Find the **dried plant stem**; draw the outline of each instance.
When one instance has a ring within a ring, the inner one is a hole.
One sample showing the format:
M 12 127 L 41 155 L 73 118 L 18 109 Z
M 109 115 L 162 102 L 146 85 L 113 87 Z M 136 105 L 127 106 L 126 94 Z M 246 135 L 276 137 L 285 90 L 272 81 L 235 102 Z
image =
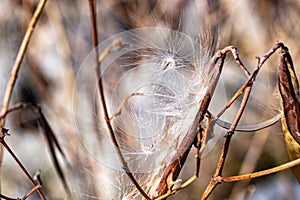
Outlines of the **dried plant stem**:
M 6 112 L 7 109 L 11 98 L 12 93 L 18 74 L 20 67 L 26 51 L 35 26 L 47 0 L 41 0 L 38 5 L 32 17 L 25 34 L 23 39 L 13 67 L 10 76 L 6 90 L 4 96 L 2 103 L 1 115 Z M 3 127 L 5 123 L 5 118 L 4 118 L 0 120 L 0 127 Z
M 222 110 L 217 116 L 218 117 L 220 117 L 232 104 L 243 92 L 246 88 L 249 85 L 253 83 L 259 71 L 262 66 L 271 55 L 275 53 L 275 51 L 279 48 L 284 47 L 284 44 L 280 42 L 278 42 L 264 55 L 262 59 L 259 59 L 259 62 L 257 67 L 252 74 L 248 79 L 239 89 L 235 94 L 228 102 L 224 108 Z M 237 63 L 242 69 L 245 68 L 239 58 L 237 53 L 236 48 L 230 46 L 223 49 L 222 52 L 224 53 L 230 50 L 232 53 Z M 246 76 L 249 76 L 250 74 L 249 72 L 245 71 Z
M 218 178 L 216 177 L 220 177 L 222 173 L 225 162 L 226 157 L 229 149 L 231 138 L 234 132 L 235 128 L 239 121 L 242 115 L 248 99 L 251 92 L 252 86 L 249 86 L 246 90 L 241 104 L 238 112 L 225 138 L 224 139 L 223 147 L 215 173 L 208 186 L 204 192 L 201 198 L 202 199 L 206 199 L 220 182 Z
M 207 69 L 211 70 L 211 69 L 215 68 L 206 93 L 202 101 L 199 111 L 191 128 L 188 132 L 186 137 L 183 141 L 179 149 L 188 149 L 183 152 L 177 152 L 177 157 L 179 154 L 179 159 L 173 159 L 177 161 L 170 164 L 165 173 L 164 177 L 161 182 L 158 188 L 158 194 L 162 195 L 158 198 L 164 198 L 174 193 L 180 189 L 185 187 L 193 181 L 195 180 L 199 173 L 196 171 L 195 175 L 191 177 L 188 181 L 181 186 L 173 190 L 166 191 L 167 186 L 166 179 L 172 172 L 173 180 L 177 180 L 176 179 L 181 169 L 182 165 L 178 166 L 177 160 L 180 160 L 180 163 L 184 163 L 187 155 L 191 146 L 186 146 L 191 144 L 194 139 L 195 139 L 195 135 L 194 131 L 195 129 L 203 119 L 205 114 L 207 113 L 207 109 L 209 105 L 210 101 L 215 89 L 222 71 L 225 58 L 228 51 L 231 51 L 236 61 L 238 66 L 242 69 L 247 76 L 250 77 L 250 74 L 239 58 L 236 48 L 232 46 L 229 46 L 217 52 L 208 64 Z M 231 127 L 230 131 L 233 131 L 239 120 L 243 111 L 247 101 L 245 101 L 241 107 L 240 111 Z M 225 158 L 228 150 L 225 149 L 223 152 Z M 197 170 L 199 170 L 199 166 L 196 166 Z M 161 194 L 162 192 L 166 192 L 165 194 Z M 226 141 L 229 142 L 230 138 Z M 224 111 L 227 109 L 226 107 Z
M 29 180 L 30 182 L 34 187 L 39 186 L 39 188 L 34 189 L 38 192 L 38 193 L 41 198 L 41 199 L 45 200 L 46 199 L 44 195 L 43 194 L 40 189 L 40 184 L 37 185 L 26 169 L 21 162 L 14 153 L 5 141 L 4 139 L 5 135 L 6 134 L 2 133 L 2 137 L 0 137 L 0 142 L 2 145 L 9 153 L 13 158 L 18 165 L 22 170 L 23 172 Z
M 297 159 L 289 162 L 288 162 L 279 166 L 274 167 L 269 169 L 257 172 L 241 175 L 228 177 L 222 178 L 224 177 L 220 177 L 219 181 L 222 182 L 231 182 L 243 180 L 248 179 L 256 178 L 267 175 L 285 170 L 291 168 L 295 166 L 300 165 L 300 158 Z
M 41 188 L 41 185 L 39 184 L 35 186 L 33 188 L 27 192 L 21 200 L 25 200 L 34 192 L 40 188 Z
M 233 102 L 245 91 L 245 93 L 239 109 L 237 114 L 230 128 L 225 136 L 223 146 L 217 167 L 213 177 L 210 182 L 203 194 L 201 198 L 202 199 L 207 199 L 207 198 L 215 188 L 215 187 L 222 182 L 220 182 L 224 165 L 229 148 L 231 138 L 240 119 L 243 113 L 252 89 L 252 85 L 255 80 L 258 73 L 262 66 L 269 57 L 279 48 L 285 47 L 282 43 L 278 42 L 263 56 L 263 59 L 259 60 L 259 62 L 256 68 L 252 74 L 251 76 L 246 74 L 248 77 L 248 79 L 235 94 L 227 104 L 225 108 L 217 115 L 218 117 L 223 114 L 228 107 L 230 107 Z M 233 52 L 232 52 L 236 60 L 241 60 L 237 57 L 239 56 Z
M 229 149 L 231 138 L 238 123 L 242 115 L 251 91 L 252 86 L 249 86 L 246 90 L 241 104 L 238 112 L 224 140 L 223 146 L 217 167 L 214 175 L 206 189 L 203 194 L 201 198 L 202 199 L 206 199 L 220 182 L 219 181 L 216 177 L 217 177 L 221 176 L 225 162 L 226 157 Z
M 225 54 L 229 51 L 231 52 L 237 64 L 242 70 L 249 79 L 247 80 L 251 79 L 249 78 L 251 74 L 250 73 L 247 69 L 243 64 L 238 55 L 237 49 L 235 47 L 231 46 L 228 47 L 226 47 L 222 50 L 220 51 L 224 54 Z M 234 95 L 228 102 L 225 106 L 217 116 L 218 119 L 232 104 L 244 91 L 246 88 L 250 83 L 250 81 L 247 81 Z
M 116 113 L 109 118 L 110 122 L 111 121 L 117 117 L 121 115 L 122 111 L 123 108 L 129 99 L 130 98 L 134 96 L 140 95 L 141 96 L 144 94 L 142 93 L 131 93 L 131 94 L 125 97 L 121 102 Z
M 269 169 L 257 172 L 242 175 L 227 177 L 223 178 L 221 175 L 213 177 L 213 178 L 210 183 L 203 195 L 201 199 L 206 199 L 216 186 L 216 185 L 221 183 L 224 182 L 231 182 L 244 180 L 249 179 L 256 178 L 278 172 L 300 165 L 300 158 L 297 159 L 276 167 Z
M 117 152 L 117 154 L 121 163 L 121 168 L 125 171 L 127 175 L 134 185 L 145 199 L 150 200 L 148 196 L 141 187 L 131 172 L 123 155 L 122 154 L 120 147 L 114 133 L 113 129 L 111 125 L 110 120 L 107 109 L 104 94 L 103 85 L 101 75 L 100 62 L 98 62 L 98 53 L 97 46 L 98 42 L 97 35 L 96 20 L 96 16 L 94 2 L 93 0 L 89 0 L 89 5 L 91 18 L 92 26 L 92 34 L 94 50 L 95 59 L 98 84 L 98 88 L 100 99 L 101 106 L 103 110 L 104 114 L 104 119 L 111 138 L 113 144 Z M 104 55 L 100 55 L 101 61 L 109 51 L 104 51 Z
M 0 198 L 4 199 L 5 200 L 25 200 L 34 192 L 40 188 L 41 188 L 41 185 L 39 184 L 35 186 L 31 189 L 21 198 L 13 198 L 5 196 L 1 194 L 0 193 Z
M 97 70 L 99 66 L 98 59 L 98 53 L 97 44 L 98 46 L 97 25 L 95 9 L 95 1 L 93 0 L 89 0 L 89 5 L 91 21 L 91 25 L 92 29 L 91 28 L 92 40 L 94 49 L 94 53 L 96 64 L 96 68 Z
M 12 93 L 18 74 L 20 67 L 26 51 L 35 26 L 43 9 L 45 5 L 47 0 L 40 0 L 40 1 L 30 21 L 26 31 L 23 39 L 18 53 L 13 67 L 11 72 L 4 96 L 2 103 L 2 107 L 0 113 L 0 115 L 3 115 L 7 110 L 11 97 Z M 3 157 L 3 149 L 1 145 L 0 150 L 0 169 L 1 169 Z M 4 127 L 5 123 L 5 117 L 0 119 L 0 128 Z M 38 192 L 42 199 L 46 199 L 45 198 L 39 189 Z
M 217 83 L 219 79 L 222 69 L 224 63 L 225 55 L 218 51 L 208 64 L 207 67 L 208 70 L 214 69 L 213 74 L 210 80 L 209 79 L 209 84 L 207 88 L 206 93 L 202 101 L 193 123 L 191 127 L 188 131 L 185 137 L 177 150 L 176 157 L 173 158 L 174 161 L 169 164 L 164 171 L 161 179 L 156 191 L 159 196 L 158 199 L 166 198 L 172 194 L 171 186 L 168 184 L 168 180 L 171 176 L 173 182 L 176 181 L 189 153 L 196 136 L 196 131 L 201 121 L 203 120 L 206 113 Z M 194 180 L 193 176 L 191 180 Z M 199 169 L 199 166 L 196 168 Z M 189 183 L 189 180 L 186 182 Z M 183 188 L 185 184 L 187 183 L 184 183 Z
M 42 108 L 37 105 L 36 105 L 29 103 L 25 103 L 21 102 L 9 107 L 6 111 L 6 112 L 1 115 L 0 116 L 0 120 L 6 117 L 6 115 L 12 112 L 16 111 L 20 109 L 29 108 L 33 110 L 35 112 L 39 114 L 39 116 L 38 121 L 42 128 L 43 133 L 44 133 L 49 146 L 50 153 L 56 170 L 61 180 L 66 192 L 69 197 L 71 196 L 71 192 L 67 184 L 67 182 L 64 174 L 58 162 L 56 153 L 55 148 L 55 146 L 65 159 L 65 155 L 60 145 L 59 144 L 57 139 L 52 129 L 46 119 L 41 109 Z
M 192 183 L 198 178 L 199 174 L 200 167 L 200 163 L 201 161 L 200 156 L 203 151 L 206 144 L 206 139 L 208 132 L 210 129 L 211 119 L 209 114 L 209 118 L 206 126 L 204 130 L 200 125 L 200 130 L 197 132 L 195 144 L 194 144 L 196 148 L 195 160 L 196 164 L 196 168 L 194 172 L 194 175 L 192 176 L 187 180 L 179 186 L 173 189 L 168 191 L 164 194 L 154 199 L 158 200 L 165 199 L 170 196 L 185 188 Z M 173 183 L 181 182 L 181 180 L 177 180 Z
M 5 200 L 18 200 L 18 199 L 5 196 L 1 194 L 0 193 L 0 198 L 4 199 Z
M 11 112 L 18 110 L 18 109 L 29 108 L 29 107 L 36 108 L 38 109 L 39 107 L 34 105 L 30 103 L 25 103 L 22 102 L 15 104 L 11 106 L 8 108 L 7 109 L 4 113 L 0 115 L 0 120 L 6 117 L 6 115 L 7 115 Z

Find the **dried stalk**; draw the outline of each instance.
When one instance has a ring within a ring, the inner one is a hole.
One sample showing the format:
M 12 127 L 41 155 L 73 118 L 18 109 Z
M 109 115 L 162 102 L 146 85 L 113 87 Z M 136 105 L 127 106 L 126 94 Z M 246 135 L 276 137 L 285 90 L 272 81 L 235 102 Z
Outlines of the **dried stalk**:
M 167 197 L 170 195 L 175 193 L 174 190 L 177 191 L 177 188 L 168 192 L 167 190 L 170 187 L 167 182 L 170 175 L 173 182 L 176 180 L 181 170 L 183 164 L 191 148 L 192 142 L 195 138 L 195 131 L 197 127 L 203 119 L 208 107 L 215 88 L 221 74 L 225 58 L 228 51 L 232 51 L 231 52 L 238 65 L 244 72 L 250 78 L 250 74 L 239 58 L 236 48 L 232 46 L 229 46 L 217 52 L 208 65 L 207 69 L 212 69 L 216 64 L 216 67 L 212 77 L 204 99 L 203 99 L 198 113 L 191 128 L 188 132 L 179 149 L 181 149 L 177 151 L 177 157 L 174 162 L 167 167 L 165 171 L 162 179 L 157 190 L 160 195 L 159 199 Z M 233 132 L 243 112 L 249 96 L 251 92 L 246 92 L 245 96 L 235 120 L 231 126 L 232 126 L 229 131 Z M 244 92 L 244 88 L 243 90 L 238 91 L 234 99 L 233 97 L 228 105 L 219 113 L 218 117 L 222 115 L 229 106 L 235 101 L 238 96 Z M 191 183 L 195 178 L 194 176 L 182 185 L 184 186 L 179 188 L 187 187 L 185 186 Z M 227 150 L 225 150 L 223 156 L 226 157 Z M 198 177 L 198 171 L 194 174 Z M 196 166 L 197 170 L 199 170 L 199 166 Z M 230 138 L 226 141 L 229 142 Z M 220 167 L 223 168 L 223 166 Z
M 26 200 L 30 195 L 42 187 L 40 186 L 42 185 L 38 184 L 32 188 L 21 198 L 17 197 L 19 198 L 13 198 L 5 196 L 1 194 L 0 193 L 0 198 L 4 199 L 5 200 Z
M 8 130 L 4 128 L 2 128 L 2 136 L 0 138 L 0 142 L 2 145 L 9 153 L 13 158 L 18 165 L 26 176 L 30 182 L 34 187 L 39 186 L 36 190 L 40 196 L 41 198 L 41 199 L 45 200 L 46 199 L 42 192 L 41 192 L 40 188 L 40 184 L 36 184 L 34 180 L 26 169 L 21 162 L 14 153 L 5 141 L 4 139 L 7 134 L 8 136 Z
M 222 173 L 226 158 L 229 148 L 231 138 L 240 119 L 246 105 L 248 99 L 251 92 L 253 82 L 254 82 L 257 75 L 262 66 L 266 61 L 277 49 L 282 48 L 284 47 L 283 43 L 277 42 L 263 57 L 263 59 L 259 60 L 259 62 L 256 68 L 252 74 L 248 79 L 244 85 L 239 89 L 231 99 L 224 109 L 220 112 L 223 114 L 226 109 L 233 103 L 236 98 L 242 94 L 245 89 L 245 93 L 241 104 L 238 112 L 233 122 L 224 139 L 222 150 L 216 170 L 213 177 L 210 182 L 203 194 L 201 198 L 202 199 L 207 199 L 208 197 L 218 184 L 220 184 L 220 178 L 218 178 L 222 176 Z
M 196 136 L 196 132 L 197 128 L 202 120 L 203 120 L 206 113 L 217 83 L 219 79 L 222 69 L 225 57 L 226 56 L 219 51 L 212 59 L 210 63 L 206 66 L 210 69 L 215 68 L 212 78 L 211 78 L 205 95 L 202 101 L 198 112 L 191 127 L 177 150 L 175 159 L 173 158 L 174 161 L 169 164 L 166 168 L 164 172 L 161 180 L 156 190 L 157 194 L 160 196 L 167 197 L 174 192 L 167 190 L 172 187 L 168 185 L 168 181 L 171 177 L 171 179 L 174 183 L 178 177 L 181 170 L 185 162 Z
M 8 108 L 6 112 L 2 115 L 0 116 L 0 120 L 6 117 L 6 115 L 12 112 L 16 111 L 20 109 L 29 108 L 38 113 L 39 115 L 38 121 L 40 125 L 48 143 L 50 154 L 52 157 L 52 161 L 53 159 L 54 166 L 58 174 L 61 179 L 63 185 L 66 192 L 69 197 L 71 196 L 71 192 L 69 188 L 64 174 L 58 161 L 57 156 L 55 149 L 55 146 L 65 159 L 65 155 L 61 148 L 55 135 L 54 132 L 45 117 L 40 107 L 36 105 L 29 103 L 24 103 L 20 102 Z
M 7 109 L 11 98 L 12 93 L 18 74 L 20 67 L 28 46 L 31 37 L 34 30 L 36 24 L 39 18 L 47 0 L 41 0 L 38 5 L 32 17 L 25 34 L 23 39 L 13 67 L 10 76 L 6 90 L 4 96 L 2 103 L 2 108 L 0 113 L 1 115 L 6 112 Z M 4 118 L 0 120 L 0 127 L 3 127 L 5 123 L 5 118 Z
M 227 177 L 217 177 L 218 181 L 221 182 L 231 182 L 244 180 L 249 179 L 256 178 L 267 175 L 285 170 L 296 166 L 300 164 L 300 158 L 297 159 L 292 161 L 291 161 L 276 167 L 261 171 L 247 174 L 235 176 Z
M 93 0 L 89 0 L 90 14 L 91 15 L 92 31 L 93 44 L 94 48 L 94 53 L 96 65 L 96 71 L 98 83 L 98 88 L 100 99 L 101 106 L 103 110 L 104 114 L 104 119 L 106 123 L 106 126 L 108 130 L 113 144 L 117 152 L 117 154 L 121 163 L 121 168 L 125 171 L 127 175 L 134 185 L 145 199 L 150 200 L 148 196 L 134 177 L 130 170 L 124 157 L 122 154 L 120 147 L 114 133 L 113 129 L 111 125 L 110 120 L 108 113 L 105 99 L 101 74 L 100 62 L 98 62 L 98 52 L 97 47 L 98 41 L 97 37 L 96 16 L 94 2 Z M 99 57 L 103 59 L 103 56 L 102 55 Z M 103 53 L 107 54 L 107 51 Z
M 21 200 L 25 200 L 34 192 L 40 188 L 41 188 L 41 185 L 39 184 L 34 187 L 24 195 L 24 198 L 23 196 Z
M 10 76 L 6 89 L 2 103 L 2 107 L 1 110 L 0 115 L 3 115 L 7 110 L 11 97 L 12 93 L 18 74 L 19 70 L 30 40 L 36 24 L 38 20 L 45 5 L 47 0 L 40 0 L 40 1 L 30 21 L 23 39 L 12 70 Z M 1 145 L 0 150 L 0 167 L 2 166 L 3 154 L 3 149 Z M 5 124 L 5 117 L 0 119 L 0 128 L 3 128 Z M 45 200 L 45 198 L 41 191 L 38 189 L 37 191 L 41 198 Z

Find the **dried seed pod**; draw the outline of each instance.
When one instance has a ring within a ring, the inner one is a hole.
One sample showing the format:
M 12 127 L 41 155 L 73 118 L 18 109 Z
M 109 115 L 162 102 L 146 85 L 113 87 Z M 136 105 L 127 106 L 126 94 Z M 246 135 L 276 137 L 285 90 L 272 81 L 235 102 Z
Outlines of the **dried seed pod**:
M 186 34 L 168 29 L 167 28 L 141 28 L 123 32 L 113 36 L 101 43 L 98 47 L 99 52 L 104 52 L 105 56 L 100 56 L 101 66 L 100 70 L 103 83 L 108 112 L 111 119 L 111 124 L 119 146 L 130 170 L 151 199 L 161 194 L 156 190 L 164 177 L 167 166 L 176 161 L 178 165 L 172 173 L 171 182 L 176 180 L 186 157 L 183 153 L 189 150 L 194 138 L 190 136 L 188 142 L 183 143 L 189 132 L 193 135 L 198 128 L 198 122 L 194 123 L 196 116 L 209 84 L 210 78 L 214 70 L 205 66 L 208 61 L 208 54 L 201 44 Z M 78 100 L 74 105 L 75 118 L 78 126 L 78 133 L 86 149 L 101 166 L 110 172 L 102 173 L 101 184 L 98 191 L 104 199 L 140 199 L 141 196 L 125 175 L 107 130 L 103 129 L 104 120 L 97 120 L 103 116 L 97 116 L 94 120 L 94 113 L 103 113 L 102 109 L 96 110 L 94 104 L 87 106 L 86 102 L 98 102 L 98 94 L 94 95 L 98 81 L 91 66 L 95 66 L 93 52 L 85 60 L 77 74 L 74 98 Z M 217 141 L 219 134 L 208 142 L 202 156 L 206 155 L 213 147 Z M 117 40 L 122 42 L 121 46 L 115 45 Z M 91 118 L 83 117 L 82 113 L 88 114 Z
M 281 52 L 279 69 L 278 72 L 278 82 L 280 94 L 282 98 L 282 105 L 283 111 L 281 120 L 282 122 L 282 129 L 286 146 L 287 152 L 290 160 L 294 160 L 300 157 L 300 124 L 299 91 L 299 84 L 295 72 L 292 60 L 287 48 L 283 48 Z M 293 168 L 294 173 L 297 178 L 300 184 L 300 165 Z

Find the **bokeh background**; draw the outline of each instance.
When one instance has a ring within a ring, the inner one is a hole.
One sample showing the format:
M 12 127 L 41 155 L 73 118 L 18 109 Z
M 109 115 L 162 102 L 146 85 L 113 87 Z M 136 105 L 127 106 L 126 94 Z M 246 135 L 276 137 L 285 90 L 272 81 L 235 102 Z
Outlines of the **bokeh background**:
M 98 36 L 100 42 L 117 33 L 135 28 L 146 27 L 165 27 L 183 32 L 198 40 L 212 57 L 216 50 L 232 45 L 238 48 L 240 58 L 251 72 L 257 65 L 256 55 L 261 57 L 278 41 L 282 41 L 289 48 L 298 73 L 300 30 L 299 22 L 300 16 L 300 2 L 295 0 L 243 0 L 239 1 L 227 0 L 198 1 L 194 0 L 147 0 L 143 1 L 133 0 L 98 0 L 96 4 Z M 101 179 L 97 178 L 101 171 L 83 148 L 76 132 L 72 108 L 74 83 L 77 72 L 84 60 L 93 49 L 88 1 L 52 0 L 48 1 L 35 29 L 19 74 L 11 103 L 28 102 L 40 104 L 66 155 L 67 161 L 58 157 L 75 199 L 104 199 L 96 188 L 101 187 Z M 36 120 L 38 116 L 28 108 L 8 116 L 6 125 L 12 135 L 6 138 L 7 142 L 32 175 L 38 169 L 42 169 L 43 191 L 49 199 L 62 199 L 67 198 L 62 184 L 53 167 L 45 138 Z M 255 133 L 236 133 L 233 137 L 224 171 L 225 176 L 247 173 L 273 167 L 288 161 L 279 122 L 271 127 Z M 27 26 L 38 2 L 34 0 L 2 0 L 0 7 L 0 100 L 3 98 L 9 75 Z M 222 184 L 215 189 L 209 199 L 247 199 L 300 199 L 300 188 L 290 169 L 273 175 L 246 181 Z M 251 98 L 240 124 L 249 124 L 272 118 L 280 112 L 280 100 L 277 87 L 277 68 L 279 64 L 279 56 L 277 52 L 264 66 L 255 83 Z M 222 136 L 210 153 L 201 160 L 200 176 L 193 184 L 169 199 L 198 199 L 208 184 L 216 166 L 222 145 Z M 30 189 L 31 185 L 5 150 L 1 170 L 1 194 L 13 197 L 20 197 Z M 236 66 L 232 56 L 228 55 L 221 79 L 210 109 L 222 107 L 246 79 Z M 194 168 L 193 151 L 180 177 L 184 180 L 193 174 Z M 239 100 L 226 113 L 225 120 L 229 121 L 234 118 Z M 33 195 L 27 199 L 38 199 L 38 195 Z

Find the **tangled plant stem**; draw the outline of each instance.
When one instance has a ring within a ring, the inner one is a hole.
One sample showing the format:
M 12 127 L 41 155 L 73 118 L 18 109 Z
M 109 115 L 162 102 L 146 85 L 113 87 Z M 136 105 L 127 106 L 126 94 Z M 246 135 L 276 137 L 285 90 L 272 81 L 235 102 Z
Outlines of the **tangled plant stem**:
M 247 75 L 248 79 L 245 84 L 241 87 L 231 99 L 229 104 L 226 105 L 226 110 L 236 99 L 236 98 L 242 94 L 245 89 L 245 93 L 239 110 L 224 139 L 223 145 L 219 161 L 217 165 L 217 167 L 213 177 L 210 182 L 203 194 L 201 198 L 202 199 L 207 199 L 208 197 L 218 184 L 222 182 L 223 178 L 222 177 L 222 173 L 226 158 L 229 149 L 231 138 L 233 134 L 246 105 L 248 99 L 251 92 L 252 86 L 259 71 L 263 65 L 271 55 L 275 53 L 277 49 L 281 48 L 285 48 L 285 47 L 282 42 L 277 42 L 263 57 L 263 59 L 259 60 L 258 66 L 257 67 L 252 74 L 253 75 Z M 261 173 L 260 172 L 253 174 L 253 178 L 261 174 L 265 175 L 268 174 L 273 173 L 278 171 L 268 170 Z M 252 175 L 248 175 L 245 177 L 252 177 Z M 282 168 L 278 168 L 282 170 L 286 168 Z
M 38 5 L 30 21 L 26 31 L 20 47 L 19 50 L 18 54 L 11 72 L 2 103 L 2 106 L 0 114 L 3 115 L 7 112 L 8 107 L 11 97 L 14 86 L 16 82 L 21 65 L 31 37 L 33 33 L 36 24 L 40 16 L 47 1 L 48 0 L 40 0 Z M 0 166 L 1 168 L 3 157 L 3 149 L 1 145 L 0 150 Z M 0 128 L 3 128 L 5 124 L 5 117 L 4 117 L 0 119 Z M 46 199 L 45 197 L 39 188 L 38 187 L 37 191 L 39 195 L 42 199 Z M 26 173 L 27 176 L 30 181 L 33 185 L 35 185 L 34 181 L 33 181 L 28 173 Z M 1 140 L 3 141 L 2 145 L 6 148 L 9 146 L 5 146 L 4 138 Z M 18 162 L 18 163 L 20 167 L 22 166 L 20 162 Z M 23 171 L 26 172 L 25 167 L 24 169 L 22 168 Z M 9 153 L 13 153 L 12 151 Z M 16 162 L 18 161 L 17 159 Z

